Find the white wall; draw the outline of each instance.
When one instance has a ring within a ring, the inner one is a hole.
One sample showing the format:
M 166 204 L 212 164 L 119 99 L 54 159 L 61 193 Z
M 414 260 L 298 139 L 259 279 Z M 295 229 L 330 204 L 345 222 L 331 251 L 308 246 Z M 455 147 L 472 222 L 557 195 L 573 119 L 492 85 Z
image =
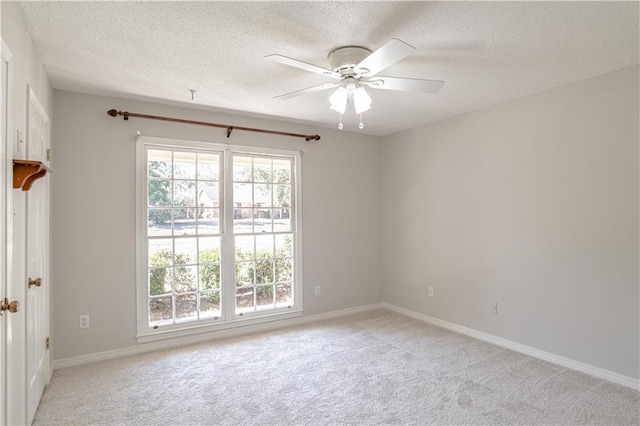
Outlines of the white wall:
M 56 163 L 53 191 L 53 279 L 56 285 L 52 300 L 54 314 L 53 333 L 53 360 L 136 346 L 135 273 L 135 134 L 139 129 L 143 135 L 270 147 L 305 151 L 302 162 L 302 190 L 304 313 L 308 315 L 381 302 L 381 211 L 380 140 L 370 136 L 257 119 L 225 115 L 189 109 L 60 91 L 54 91 L 53 150 Z M 301 139 L 237 131 L 227 141 L 225 130 L 133 118 L 128 121 L 109 117 L 105 112 L 112 108 L 134 112 L 310 134 L 321 134 L 322 140 L 309 143 Z M 91 315 L 91 328 L 79 330 L 79 317 L 82 313 Z M 322 286 L 321 296 L 313 296 L 313 287 Z
M 636 66 L 386 137 L 383 143 L 383 297 L 386 302 L 638 379 L 639 375 L 639 100 L 638 67 Z M 490 302 L 498 302 L 498 315 L 489 312 Z M 434 286 L 435 298 L 427 298 L 427 286 Z
M 36 49 L 23 21 L 21 10 L 16 3 L 2 1 L 0 5 L 1 9 L 1 31 L 2 39 L 12 53 L 12 65 L 9 92 L 9 120 L 8 127 L 9 141 L 8 154 L 16 158 L 25 158 L 25 151 L 17 152 L 17 133 L 18 129 L 26 139 L 27 129 L 27 109 L 29 100 L 27 88 L 29 84 L 47 112 L 51 117 L 53 93 Z M 7 318 L 10 340 L 9 351 L 7 355 L 8 365 L 8 380 L 12 387 L 8 395 L 8 424 L 18 424 L 26 422 L 25 388 L 26 366 L 24 357 L 25 337 L 25 301 L 26 297 L 25 238 L 25 193 L 19 190 L 12 190 L 8 204 L 12 206 L 13 231 L 12 250 L 12 279 L 7 296 L 12 300 L 18 300 L 22 305 L 22 309 Z

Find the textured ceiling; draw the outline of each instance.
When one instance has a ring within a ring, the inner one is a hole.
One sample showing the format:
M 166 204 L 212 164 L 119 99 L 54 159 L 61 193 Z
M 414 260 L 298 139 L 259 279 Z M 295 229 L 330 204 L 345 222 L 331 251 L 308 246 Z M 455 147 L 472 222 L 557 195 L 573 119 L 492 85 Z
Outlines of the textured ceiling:
M 264 55 L 277 53 L 328 68 L 327 53 L 342 45 L 360 45 L 374 50 L 394 37 L 413 45 L 418 51 L 382 72 L 389 76 L 445 80 L 445 85 L 438 94 L 429 94 L 370 90 L 373 108 L 364 114 L 365 134 L 385 135 L 636 64 L 639 56 L 639 2 L 57 2 L 20 2 L 20 6 L 54 89 L 174 103 L 252 115 L 265 115 L 335 129 L 339 115 L 327 107 L 330 90 L 288 100 L 273 100 L 274 96 L 330 81 L 322 76 L 263 60 Z M 344 116 L 345 130 L 359 132 L 354 111 Z M 197 89 L 194 102 L 188 89 Z

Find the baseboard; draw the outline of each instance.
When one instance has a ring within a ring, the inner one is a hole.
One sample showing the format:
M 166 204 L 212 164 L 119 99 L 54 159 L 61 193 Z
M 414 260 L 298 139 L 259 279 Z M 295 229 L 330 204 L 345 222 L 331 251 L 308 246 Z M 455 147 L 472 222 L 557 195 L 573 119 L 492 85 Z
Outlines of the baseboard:
M 640 390 L 640 380 L 611 371 L 538 349 L 515 342 L 493 335 L 423 314 L 419 313 L 388 303 L 382 303 L 382 308 L 419 320 L 462 334 L 531 356 L 543 360 L 591 375 L 635 390 Z
M 224 338 L 250 334 L 310 323 L 344 316 L 381 308 L 383 307 L 383 303 L 377 303 L 323 313 L 264 323 L 243 327 L 180 337 L 140 344 L 134 346 L 60 359 L 51 361 L 51 371 L 58 369 L 128 356 L 142 353 L 194 344 Z

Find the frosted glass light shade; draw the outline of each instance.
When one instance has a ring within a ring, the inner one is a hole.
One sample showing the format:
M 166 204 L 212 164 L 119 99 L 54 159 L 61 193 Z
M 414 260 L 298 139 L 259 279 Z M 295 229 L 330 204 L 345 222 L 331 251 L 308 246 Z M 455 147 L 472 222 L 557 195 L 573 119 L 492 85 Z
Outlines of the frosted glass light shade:
M 363 87 L 359 87 L 354 90 L 353 95 L 354 105 L 356 113 L 360 114 L 370 109 L 371 107 L 371 99 L 370 97 Z
M 348 98 L 348 91 L 344 87 L 340 87 L 329 97 L 330 105 L 330 109 L 331 109 L 342 114 L 345 112 Z

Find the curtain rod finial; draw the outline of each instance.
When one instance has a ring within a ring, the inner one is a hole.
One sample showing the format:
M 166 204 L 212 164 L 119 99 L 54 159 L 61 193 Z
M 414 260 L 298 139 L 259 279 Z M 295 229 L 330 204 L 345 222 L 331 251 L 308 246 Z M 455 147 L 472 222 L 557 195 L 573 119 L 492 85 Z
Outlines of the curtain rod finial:
M 108 111 L 106 113 L 112 117 L 116 117 L 120 115 L 123 116 L 124 121 L 129 119 L 129 112 L 127 111 L 124 112 L 116 110 L 117 109 L 112 109 Z

